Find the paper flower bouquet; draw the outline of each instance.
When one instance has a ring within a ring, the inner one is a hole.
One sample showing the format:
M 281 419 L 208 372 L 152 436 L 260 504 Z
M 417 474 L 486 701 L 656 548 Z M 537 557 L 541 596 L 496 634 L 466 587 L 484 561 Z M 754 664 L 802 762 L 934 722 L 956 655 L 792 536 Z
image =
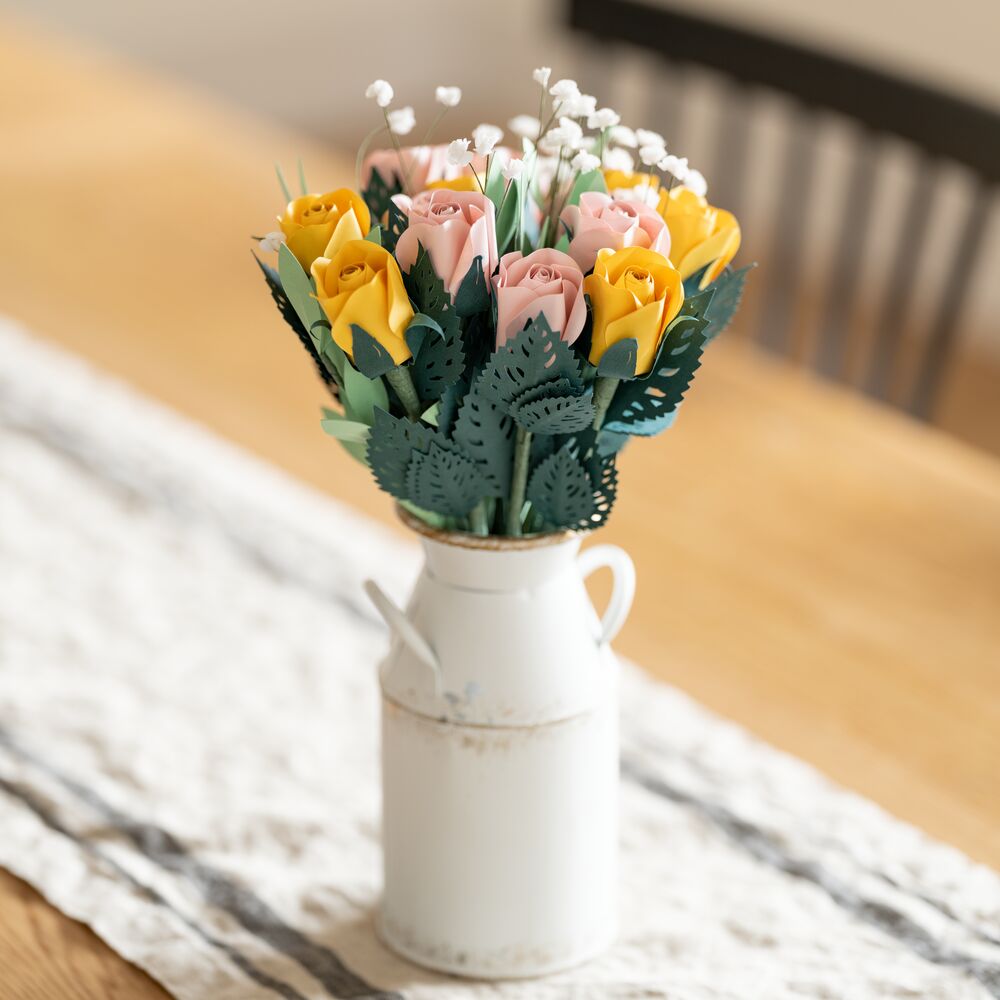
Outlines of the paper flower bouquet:
M 287 202 L 277 230 L 258 239 L 261 252 L 278 254 L 276 268 L 257 258 L 280 311 L 310 356 L 337 405 L 324 410 L 323 428 L 372 471 L 378 485 L 415 516 L 437 528 L 485 534 L 517 535 L 602 526 L 617 494 L 616 456 L 632 436 L 651 437 L 670 426 L 708 342 L 724 328 L 738 305 L 747 271 L 729 268 L 741 241 L 734 216 L 709 204 L 705 180 L 651 131 L 629 129 L 569 79 L 550 84 L 547 67 L 533 72 L 540 89 L 539 116 L 519 115 L 508 124 L 518 148 L 502 144 L 504 131 L 489 124 L 445 145 L 402 146 L 400 139 L 416 127 L 412 107 L 392 108 L 393 88 L 379 79 L 366 92 L 381 110 L 382 122 L 358 151 L 358 189 L 309 194 L 300 164 L 301 195 L 292 197 L 279 170 Z M 458 87 L 438 87 L 436 125 L 461 96 Z M 368 151 L 379 135 L 389 138 L 388 148 Z

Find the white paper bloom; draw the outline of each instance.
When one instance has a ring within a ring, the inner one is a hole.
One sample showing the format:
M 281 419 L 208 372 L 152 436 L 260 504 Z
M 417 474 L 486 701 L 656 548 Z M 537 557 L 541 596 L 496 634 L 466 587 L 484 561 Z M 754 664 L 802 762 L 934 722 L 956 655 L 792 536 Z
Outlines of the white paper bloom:
M 559 121 L 559 127 L 550 129 L 541 139 L 539 144 L 545 152 L 557 152 L 561 149 L 578 149 L 583 140 L 583 131 L 581 126 L 571 118 L 563 117 Z
M 595 129 L 603 129 L 610 128 L 619 124 L 621 119 L 619 115 L 611 108 L 601 108 L 590 114 L 587 121 L 588 128 Z
M 527 138 L 533 141 L 537 139 L 541 124 L 538 118 L 527 114 L 521 114 L 516 116 L 508 121 L 508 127 L 513 134 L 522 138 Z
M 476 126 L 472 134 L 476 154 L 481 156 L 490 155 L 503 136 L 503 130 L 495 125 L 484 123 Z
M 651 144 L 641 146 L 639 150 L 639 157 L 641 162 L 645 165 L 650 167 L 656 165 L 666 157 L 666 148 L 661 144 Z
M 470 141 L 466 138 L 460 138 L 452 141 L 448 146 L 446 155 L 448 163 L 453 166 L 460 167 L 464 167 L 471 163 L 473 155 L 469 150 Z
M 462 95 L 461 89 L 456 86 L 437 86 L 435 92 L 435 101 L 447 108 L 451 108 L 456 106 L 460 103 Z
M 562 115 L 573 118 L 586 118 L 596 111 L 596 98 L 591 95 L 577 94 L 557 102 L 556 111 Z
M 686 173 L 683 185 L 701 197 L 707 197 L 707 182 L 704 176 L 697 170 L 693 168 L 689 168 Z
M 416 125 L 416 120 L 413 108 L 409 106 L 387 112 L 387 115 L 390 131 L 397 135 L 404 136 L 410 133 Z
M 646 146 L 657 146 L 665 147 L 666 143 L 664 137 L 657 132 L 640 128 L 635 130 L 636 143 L 639 147 Z
M 625 173 L 633 173 L 635 166 L 634 158 L 627 150 L 619 148 L 609 148 L 604 151 L 604 165 L 606 169 L 619 171 Z
M 549 93 L 558 101 L 564 101 L 580 94 L 579 88 L 576 81 L 568 79 L 561 79 L 549 89 Z
M 672 155 L 666 155 L 660 159 L 657 163 L 658 168 L 663 172 L 672 174 L 679 182 L 684 183 L 688 173 L 688 162 L 687 158 L 682 158 Z
M 524 160 L 517 158 L 510 158 L 500 172 L 506 181 L 515 181 L 522 176 L 525 167 Z
M 571 167 L 575 170 L 581 173 L 597 170 L 601 165 L 601 161 L 599 157 L 591 153 L 584 151 L 580 151 L 575 155 L 571 161 Z
M 534 81 L 538 83 L 543 87 L 547 87 L 551 73 L 551 68 L 542 66 L 533 70 L 532 77 Z
M 280 245 L 286 242 L 286 238 L 283 232 L 279 231 L 270 231 L 259 242 L 260 249 L 267 252 L 275 252 L 279 250 Z
M 393 101 L 394 93 L 392 86 L 386 81 L 381 79 L 377 79 L 367 87 L 365 97 L 369 99 L 374 99 L 377 105 L 381 108 L 386 108 Z
M 610 141 L 619 145 L 631 148 L 637 148 L 639 144 L 635 131 L 628 127 L 623 125 L 617 125 L 612 127 L 609 133 L 609 137 Z

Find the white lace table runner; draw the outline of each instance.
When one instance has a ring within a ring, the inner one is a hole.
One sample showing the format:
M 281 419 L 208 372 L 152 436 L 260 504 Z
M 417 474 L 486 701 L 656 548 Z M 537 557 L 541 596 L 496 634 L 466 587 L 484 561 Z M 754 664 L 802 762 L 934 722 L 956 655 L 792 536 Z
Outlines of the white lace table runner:
M 59 909 L 83 922 L 182 1000 L 252 1000 L 379 997 L 736 1000 L 1000 997 L 1000 878 L 897 820 L 632 669 L 623 677 L 622 936 L 613 951 L 581 968 L 536 981 L 480 985 L 423 971 L 386 951 L 373 936 L 372 913 L 379 887 L 376 664 L 388 638 L 358 590 L 362 577 L 373 575 L 401 594 L 417 567 L 417 554 L 359 516 L 6 324 L 0 328 L 0 863 L 36 887 Z

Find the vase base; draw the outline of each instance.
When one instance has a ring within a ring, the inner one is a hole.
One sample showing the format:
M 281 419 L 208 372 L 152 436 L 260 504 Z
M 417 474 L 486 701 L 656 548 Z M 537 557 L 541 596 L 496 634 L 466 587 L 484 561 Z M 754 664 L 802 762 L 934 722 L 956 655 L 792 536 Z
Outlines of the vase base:
M 592 945 L 570 952 L 558 954 L 546 954 L 542 948 L 533 953 L 521 950 L 499 954 L 476 954 L 471 951 L 463 952 L 449 948 L 422 947 L 408 936 L 394 933 L 385 920 L 380 909 L 375 920 L 375 930 L 380 941 L 399 956 L 422 967 L 467 979 L 495 980 L 529 979 L 556 973 L 581 965 L 597 957 L 610 947 L 617 935 L 614 927 Z

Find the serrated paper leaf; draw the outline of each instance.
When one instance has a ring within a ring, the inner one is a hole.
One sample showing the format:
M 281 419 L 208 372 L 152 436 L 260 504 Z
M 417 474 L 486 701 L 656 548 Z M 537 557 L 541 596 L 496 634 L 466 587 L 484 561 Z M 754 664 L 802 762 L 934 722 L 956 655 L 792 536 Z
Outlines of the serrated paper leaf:
M 368 206 L 373 218 L 380 219 L 390 206 L 392 195 L 402 193 L 403 188 L 398 176 L 394 174 L 392 183 L 388 184 L 384 180 L 378 170 L 373 169 L 370 174 L 368 185 L 361 193 L 364 200 Z
M 589 472 L 581 462 L 573 447 L 568 443 L 543 461 L 532 473 L 527 486 L 527 498 L 549 526 L 555 529 L 573 526 L 590 518 L 596 510 L 593 484 Z
M 679 314 L 704 317 L 708 314 L 711 304 L 715 297 L 717 286 L 712 285 L 702 291 L 696 291 L 685 297 Z
M 617 494 L 617 480 L 616 459 L 614 454 L 608 456 L 596 454 L 588 461 L 588 470 L 594 490 L 594 510 L 580 527 L 589 530 L 593 530 L 604 525 L 610 516 Z
M 382 490 L 401 500 L 410 499 L 407 484 L 407 471 L 413 455 L 427 452 L 435 438 L 435 431 L 407 419 L 395 418 L 382 408 L 377 408 L 374 412 L 371 434 L 368 441 L 367 458 L 377 483 Z
M 562 341 L 557 333 L 553 332 L 543 314 L 528 324 L 522 332 L 493 353 L 484 366 L 480 388 L 482 394 L 509 409 L 515 401 L 527 391 L 545 383 L 564 378 L 575 388 L 582 387 L 579 360 L 571 348 Z
M 676 318 L 668 328 L 659 349 L 652 369 L 647 375 L 620 384 L 610 405 L 603 426 L 607 431 L 643 436 L 652 436 L 669 427 L 674 419 L 674 413 L 698 368 L 705 343 L 704 332 L 707 320 L 683 315 Z
M 512 419 L 494 402 L 483 397 L 473 388 L 465 397 L 459 410 L 452 434 L 455 441 L 477 464 L 487 480 L 489 496 L 504 497 L 509 495 L 512 465 L 515 427 Z
M 606 349 L 600 360 L 597 368 L 598 374 L 602 376 L 623 379 L 631 379 L 635 377 L 638 352 L 638 342 L 633 338 L 628 338 L 614 343 Z
M 352 350 L 354 365 L 365 377 L 375 380 L 397 366 L 388 350 L 366 331 L 361 327 L 355 324 L 351 324 L 352 336 Z
M 490 305 L 489 287 L 483 269 L 482 256 L 477 256 L 460 284 L 455 296 L 454 303 L 455 310 L 460 317 L 468 317 L 487 310 Z
M 430 339 L 444 338 L 444 332 L 437 321 L 423 313 L 417 313 L 413 317 L 404 334 L 404 338 L 410 350 L 412 355 L 416 356 L 425 342 Z
M 263 273 L 272 297 L 282 317 L 295 333 L 299 341 L 310 357 L 321 379 L 335 398 L 340 397 L 339 388 L 333 363 L 322 358 L 313 340 L 284 291 L 278 272 L 273 268 L 263 262 L 254 254 L 254 258 Z
M 394 253 L 399 238 L 408 226 L 408 217 L 394 202 L 390 201 L 387 208 L 386 225 L 382 235 L 382 244 L 390 253 Z
M 432 442 L 426 453 L 415 452 L 408 467 L 406 482 L 409 501 L 424 509 L 450 516 L 459 516 L 468 513 L 484 495 L 487 486 L 485 478 L 474 461 L 460 451 L 443 449 L 437 442 Z
M 756 265 L 751 264 L 735 271 L 727 269 L 710 287 L 715 293 L 706 311 L 709 324 L 705 331 L 706 344 L 712 340 L 725 329 L 740 305 L 747 278 Z
M 566 394 L 547 395 L 525 402 L 517 401 L 511 409 L 511 415 L 517 424 L 532 433 L 548 435 L 576 433 L 593 424 L 595 417 L 592 389 Z

